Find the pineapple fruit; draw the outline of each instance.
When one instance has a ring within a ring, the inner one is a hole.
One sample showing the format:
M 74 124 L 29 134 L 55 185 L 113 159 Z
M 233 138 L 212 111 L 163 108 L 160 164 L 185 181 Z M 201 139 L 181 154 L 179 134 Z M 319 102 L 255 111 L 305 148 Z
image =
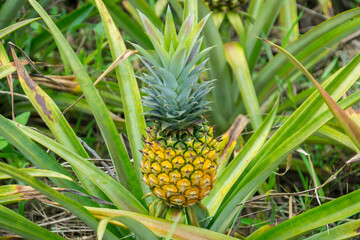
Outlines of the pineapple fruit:
M 247 3 L 248 0 L 206 0 L 206 2 L 208 6 L 210 9 L 211 10 L 215 12 L 220 12 L 237 11 L 240 7 L 240 6 L 246 3 Z
M 151 108 L 151 111 L 145 112 L 149 120 L 153 122 L 153 126 L 147 129 L 147 135 L 144 139 L 145 146 L 142 151 L 143 157 L 140 165 L 143 175 L 143 180 L 149 187 L 154 195 L 170 206 L 186 207 L 195 204 L 208 195 L 214 184 L 217 171 L 219 154 L 217 150 L 219 139 L 213 137 L 213 127 L 208 125 L 203 113 L 209 109 L 208 104 L 203 98 L 212 89 L 212 81 L 198 82 L 198 77 L 204 70 L 205 61 L 198 63 L 211 48 L 200 51 L 202 40 L 199 36 L 208 16 L 197 23 L 196 13 L 188 14 L 177 34 L 171 12 L 168 8 L 163 34 L 145 16 L 140 14 L 145 29 L 155 48 L 155 52 L 147 51 L 138 45 L 132 44 L 141 54 L 140 59 L 149 70 L 149 74 L 139 78 L 148 85 L 141 90 L 147 95 L 141 100 L 143 105 Z

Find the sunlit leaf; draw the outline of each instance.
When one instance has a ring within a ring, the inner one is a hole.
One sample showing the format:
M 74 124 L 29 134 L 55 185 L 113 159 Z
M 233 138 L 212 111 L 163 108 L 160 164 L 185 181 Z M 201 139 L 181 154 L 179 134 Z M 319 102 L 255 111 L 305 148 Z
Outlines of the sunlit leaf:
M 97 217 L 97 218 L 102 219 L 118 216 L 122 216 L 131 218 L 141 223 L 149 229 L 159 237 L 167 237 L 168 233 L 170 232 L 174 222 L 167 220 L 127 211 L 118 210 L 101 208 L 94 208 L 88 207 L 87 209 Z M 205 229 L 200 228 L 189 225 L 178 223 L 172 235 L 172 239 L 177 240 L 191 240 L 195 239 L 200 240 L 233 240 L 237 238 L 235 238 Z M 121 223 L 118 225 L 123 226 L 123 224 Z M 112 223 L 117 224 L 116 221 Z
M 24 26 L 25 26 L 31 23 L 40 19 L 41 19 L 39 16 L 38 18 L 34 18 L 25 20 L 14 24 L 0 30 L 0 39 L 17 30 Z
M 254 157 L 258 152 L 264 143 L 270 131 L 277 112 L 277 107 L 278 103 L 276 103 L 272 111 L 253 135 L 237 155 L 219 176 L 213 189 L 210 193 L 208 197 L 203 200 L 204 205 L 206 205 L 211 215 L 215 214 L 221 203 L 226 197 L 230 190 L 248 165 Z
M 101 240 L 107 225 L 110 221 L 116 221 L 122 223 L 131 230 L 138 239 L 145 240 L 158 240 L 159 238 L 151 231 L 145 226 L 134 218 L 123 216 L 114 216 L 116 217 L 105 218 L 100 221 L 97 233 L 98 235 L 98 239 Z
M 27 239 L 34 239 L 41 240 L 39 239 L 47 240 L 51 239 L 58 240 L 63 240 L 65 239 L 56 234 L 39 226 L 31 221 L 11 210 L 5 207 L 0 204 L 0 226 L 1 228 L 9 231 L 19 235 Z M 26 226 L 26 228 L 23 227 Z
M 253 83 L 247 63 L 245 54 L 243 49 L 239 43 L 234 42 L 230 42 L 224 45 L 225 53 L 226 58 L 232 69 L 236 80 L 237 81 L 244 104 L 254 130 L 258 128 L 262 122 L 259 104 L 257 98 Z
M 36 179 L 36 178 L 22 172 L 18 169 L 7 164 L 0 162 L 0 172 L 10 175 L 14 178 L 33 187 L 33 188 L 37 190 L 51 199 L 70 211 L 79 218 L 90 227 L 95 230 L 97 229 L 98 223 L 97 221 L 91 213 L 79 203 L 69 198 L 53 189 L 42 181 Z M 106 235 L 108 239 L 118 239 L 110 232 L 106 230 Z M 22 225 L 19 230 L 24 231 L 29 231 Z M 1 213 L 0 216 L 4 216 Z
M 30 101 L 44 121 L 50 129 L 58 141 L 68 147 L 68 148 L 86 158 L 90 158 L 85 149 L 81 144 L 75 133 L 68 123 L 55 103 L 39 86 L 35 83 L 27 72 L 15 53 L 14 48 L 12 48 L 12 52 L 16 69 L 17 69 L 18 77 L 20 83 L 25 93 L 29 98 Z M 82 183 L 87 191 L 91 194 L 104 199 L 104 194 L 87 179 L 83 177 L 83 175 L 78 173 L 77 169 L 74 168 L 75 173 Z
M 145 130 L 146 126 L 144 117 L 142 114 L 143 110 L 139 100 L 140 96 L 139 89 L 133 68 L 130 61 L 127 59 L 116 67 L 116 72 L 125 115 L 126 128 L 134 161 L 134 167 L 137 178 L 139 182 L 142 182 L 143 192 L 147 192 L 149 191 L 146 186 L 142 181 L 142 174 L 140 168 L 140 162 L 142 158 L 140 151 L 143 147 L 142 136 L 145 135 Z M 123 41 L 119 31 L 116 27 L 110 15 L 102 1 L 96 0 L 97 7 L 99 11 L 106 30 L 113 59 L 115 59 L 123 53 L 126 49 L 125 43 Z
M 56 178 L 60 178 L 65 179 L 69 181 L 73 181 L 74 180 L 70 177 L 63 174 L 61 174 L 57 172 L 43 169 L 38 169 L 26 168 L 24 169 L 20 169 L 20 171 L 22 171 L 25 173 L 35 177 L 47 177 L 52 178 L 50 177 Z M 11 178 L 11 176 L 3 173 L 0 173 L 0 180 L 7 179 Z
M 265 41 L 278 49 L 308 78 L 311 80 L 318 90 L 329 108 L 342 127 L 346 132 L 356 146 L 360 149 L 360 127 L 347 115 L 343 109 L 341 109 L 337 103 L 331 97 L 325 90 L 315 79 L 303 65 L 294 57 L 288 52 L 284 49 L 277 45 L 267 40 L 263 40 Z
M 131 164 L 129 157 L 117 131 L 114 123 L 108 111 L 97 90 L 93 84 L 86 70 L 60 31 L 42 7 L 34 0 L 29 0 L 30 3 L 43 19 L 47 25 L 54 38 L 56 43 L 63 53 L 74 73 L 94 115 L 100 129 L 106 145 L 108 149 L 120 181 L 123 186 L 128 189 L 140 199 L 143 194 L 139 181 L 133 181 L 136 177 Z
M 355 214 L 360 211 L 360 190 L 358 190 L 324 204 L 320 206 L 314 208 L 290 219 L 280 224 L 261 235 L 258 239 L 288 239 L 296 236 L 300 236 L 309 231 L 316 228 L 350 216 Z M 327 238 L 330 239 L 337 239 L 335 238 Z

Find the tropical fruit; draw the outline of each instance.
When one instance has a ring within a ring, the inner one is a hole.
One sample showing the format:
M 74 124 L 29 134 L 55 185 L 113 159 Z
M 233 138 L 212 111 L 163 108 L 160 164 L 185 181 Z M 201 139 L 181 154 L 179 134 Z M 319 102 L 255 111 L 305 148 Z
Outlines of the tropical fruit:
M 213 127 L 209 126 L 203 115 L 208 109 L 209 102 L 204 100 L 205 95 L 212 89 L 212 81 L 206 81 L 199 83 L 199 76 L 204 70 L 205 60 L 200 61 L 210 49 L 200 50 L 202 38 L 198 39 L 207 17 L 197 23 L 196 14 L 188 14 L 177 34 L 171 12 L 168 8 L 163 32 L 156 28 L 144 15 L 140 14 L 145 29 L 156 51 L 147 51 L 134 43 L 134 46 L 141 54 L 140 59 L 150 72 L 139 78 L 146 83 L 146 87 L 142 89 L 146 96 L 141 100 L 143 105 L 152 109 L 145 113 L 153 125 L 147 129 L 147 135 L 144 139 L 145 146 L 142 151 L 143 157 L 141 164 L 141 169 L 143 173 L 143 180 L 149 187 L 154 195 L 162 199 L 167 205 L 184 207 L 193 205 L 208 195 L 214 184 L 216 177 L 219 156 L 217 151 L 218 139 L 213 137 Z

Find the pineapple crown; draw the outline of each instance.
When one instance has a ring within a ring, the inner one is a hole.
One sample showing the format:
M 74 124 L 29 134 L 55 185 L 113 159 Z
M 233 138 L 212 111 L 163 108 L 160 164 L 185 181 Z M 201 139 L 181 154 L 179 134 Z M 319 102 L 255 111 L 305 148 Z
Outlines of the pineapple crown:
M 138 56 L 143 63 L 149 70 L 149 74 L 145 74 L 139 78 L 148 85 L 140 90 L 147 95 L 141 100 L 143 105 L 153 109 L 144 113 L 152 121 L 160 122 L 163 130 L 166 129 L 172 130 L 183 129 L 203 121 L 202 114 L 210 109 L 208 106 L 209 102 L 203 100 L 204 96 L 212 89 L 212 81 L 198 82 L 199 75 L 205 71 L 204 66 L 208 60 L 197 63 L 210 49 L 210 47 L 200 51 L 200 47 L 202 43 L 202 38 L 198 39 L 209 15 L 205 16 L 198 24 L 195 10 L 186 16 L 178 33 L 177 34 L 170 8 L 168 8 L 163 33 L 154 26 L 148 18 L 139 12 L 141 18 L 145 29 L 156 51 L 148 51 L 135 44 L 132 45 L 140 52 L 142 56 Z

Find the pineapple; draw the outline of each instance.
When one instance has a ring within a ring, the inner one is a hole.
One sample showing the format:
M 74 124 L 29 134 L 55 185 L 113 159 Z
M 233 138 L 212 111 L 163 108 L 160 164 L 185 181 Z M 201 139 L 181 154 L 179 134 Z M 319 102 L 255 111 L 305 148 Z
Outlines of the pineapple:
M 140 59 L 150 72 L 139 78 L 148 85 L 141 90 L 147 95 L 142 100 L 143 105 L 153 109 L 145 113 L 154 124 L 147 129 L 147 135 L 144 139 L 145 146 L 142 151 L 143 157 L 140 165 L 143 173 L 143 180 L 149 187 L 154 195 L 170 206 L 186 207 L 195 204 L 208 195 L 214 184 L 216 177 L 219 155 L 217 149 L 219 140 L 213 136 L 213 127 L 208 125 L 203 113 L 209 109 L 208 102 L 203 100 L 204 96 L 212 89 L 212 81 L 198 83 L 198 77 L 203 72 L 206 61 L 198 62 L 211 48 L 200 51 L 202 40 L 199 36 L 208 16 L 197 23 L 196 14 L 189 14 L 177 34 L 171 12 L 168 8 L 163 34 L 144 15 L 140 13 L 146 31 L 155 48 L 155 52 L 147 51 L 135 44 L 132 45 L 141 53 Z
M 237 11 L 240 7 L 240 6 L 244 4 L 249 0 L 206 0 L 206 2 L 209 7 L 212 11 L 219 12 Z

